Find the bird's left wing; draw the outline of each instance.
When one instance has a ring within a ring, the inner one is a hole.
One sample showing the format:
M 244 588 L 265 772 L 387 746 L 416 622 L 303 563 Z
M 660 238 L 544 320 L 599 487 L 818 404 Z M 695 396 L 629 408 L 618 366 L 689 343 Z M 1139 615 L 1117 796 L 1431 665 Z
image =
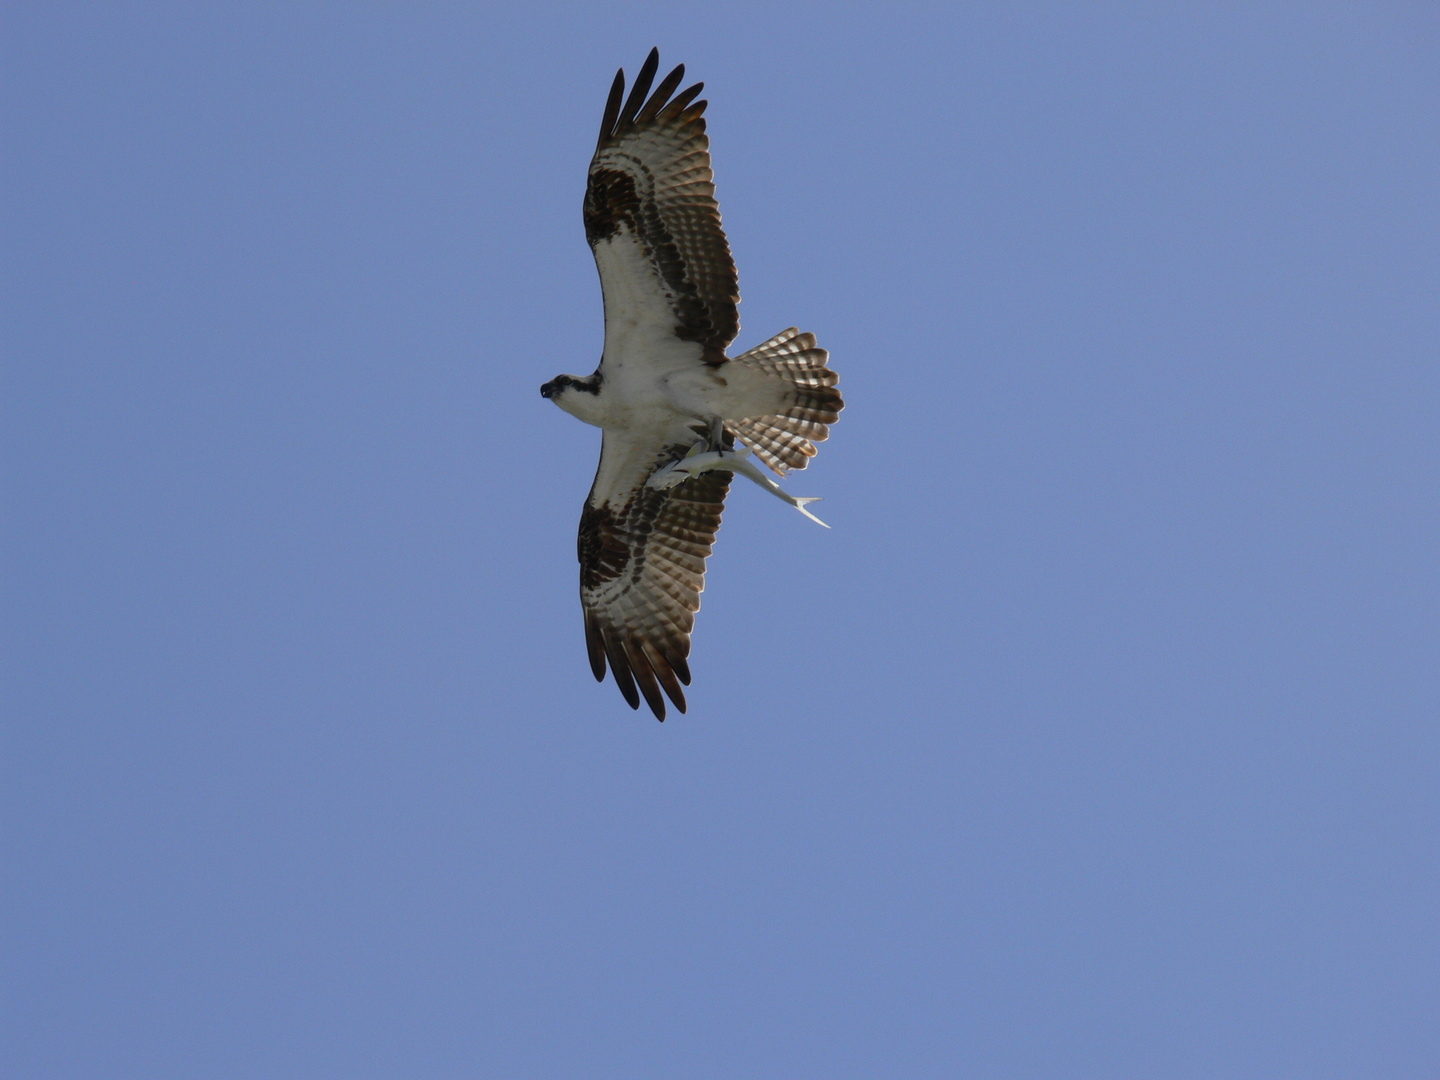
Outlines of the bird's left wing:
M 694 620 L 704 586 L 705 562 L 711 552 L 732 476 L 728 471 L 710 471 L 663 491 L 644 484 L 652 472 L 684 455 L 687 445 L 644 445 L 607 430 L 597 477 L 582 514 L 577 544 L 587 647 L 595 678 L 603 682 L 607 661 L 621 692 L 632 708 L 638 708 L 641 694 L 660 721 L 666 713 L 661 687 L 682 714 L 687 709 L 682 686 L 691 682 L 687 659 Z

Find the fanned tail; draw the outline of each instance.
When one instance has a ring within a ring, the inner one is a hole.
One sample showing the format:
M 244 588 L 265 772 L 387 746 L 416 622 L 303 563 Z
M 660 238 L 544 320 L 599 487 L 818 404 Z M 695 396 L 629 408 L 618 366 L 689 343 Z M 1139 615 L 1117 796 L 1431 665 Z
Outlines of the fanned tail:
M 773 471 L 782 477 L 792 470 L 804 469 L 816 452 L 814 442 L 824 441 L 845 404 L 837 386 L 839 375 L 827 367 L 828 352 L 817 345 L 814 335 L 792 327 L 732 360 L 789 384 L 784 407 L 779 413 L 727 421 L 727 426 Z

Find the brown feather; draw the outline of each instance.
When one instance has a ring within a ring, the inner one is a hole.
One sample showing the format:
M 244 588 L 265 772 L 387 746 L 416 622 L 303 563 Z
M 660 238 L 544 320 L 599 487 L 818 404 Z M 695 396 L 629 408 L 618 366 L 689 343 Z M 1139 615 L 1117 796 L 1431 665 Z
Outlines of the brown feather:
M 620 115 L 619 125 L 622 129 L 632 126 L 638 110 L 645 99 L 658 66 L 659 59 L 658 48 L 653 47 L 637 75 L 629 96 L 626 100 Z
M 655 674 L 665 691 L 680 713 L 686 713 L 686 700 L 680 683 L 671 664 L 659 654 L 657 648 L 648 643 L 642 643 Z
M 626 654 L 631 666 L 631 670 L 645 700 L 658 720 L 663 722 L 666 714 L 664 700 L 642 641 L 634 637 L 628 637 L 625 642 Z
M 606 670 L 606 654 L 603 636 L 597 621 L 591 612 L 587 610 L 585 614 L 585 628 L 588 657 L 592 671 L 597 681 L 603 681 Z
M 611 136 L 618 116 L 625 83 L 624 73 L 622 68 L 617 73 L 612 85 L 602 119 L 602 123 L 597 144 L 597 152 L 604 146 Z
M 605 651 L 616 683 L 625 699 L 632 709 L 639 709 L 639 698 L 624 650 L 617 634 L 609 632 L 603 634 Z
M 642 127 L 653 121 L 660 110 L 666 103 L 684 77 L 684 64 L 678 66 L 661 82 L 635 119 L 636 126 Z

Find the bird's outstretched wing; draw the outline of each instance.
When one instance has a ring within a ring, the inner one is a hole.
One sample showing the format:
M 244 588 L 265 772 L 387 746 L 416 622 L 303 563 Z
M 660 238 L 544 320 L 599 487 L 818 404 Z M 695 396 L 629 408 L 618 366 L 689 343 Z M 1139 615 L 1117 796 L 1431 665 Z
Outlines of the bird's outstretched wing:
M 704 84 L 697 83 L 672 98 L 685 73 L 679 65 L 650 93 L 660 58 L 652 48 L 627 98 L 623 70 L 617 73 L 605 109 L 597 149 L 590 166 L 584 205 L 585 228 L 602 280 L 606 320 L 606 365 L 617 362 L 628 349 L 615 349 L 617 335 L 639 335 L 643 342 L 695 342 L 695 358 L 717 365 L 725 362 L 724 350 L 738 332 L 738 284 L 734 263 L 720 222 L 703 113 L 707 103 L 696 99 Z
M 665 491 L 645 486 L 651 473 L 685 454 L 687 445 L 646 444 L 606 431 L 597 477 L 582 513 L 577 546 L 580 565 L 580 586 L 588 653 L 595 679 L 603 681 L 607 663 L 624 698 L 637 710 L 642 695 L 657 718 L 663 721 L 667 712 L 661 688 L 682 714 L 687 709 L 682 686 L 692 681 L 687 661 L 690 637 L 704 584 L 705 565 L 717 533 L 732 472 L 710 471 Z

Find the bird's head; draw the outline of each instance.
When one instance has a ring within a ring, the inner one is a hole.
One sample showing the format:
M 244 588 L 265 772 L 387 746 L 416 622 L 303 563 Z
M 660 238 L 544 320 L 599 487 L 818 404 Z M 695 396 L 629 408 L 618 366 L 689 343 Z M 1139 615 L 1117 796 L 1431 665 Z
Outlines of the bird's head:
M 561 375 L 542 385 L 540 392 L 545 399 L 558 401 L 566 389 L 574 380 L 573 376 Z
M 590 415 L 597 410 L 602 377 L 597 373 L 586 378 L 581 378 L 570 375 L 560 375 L 541 386 L 541 395 L 567 412 L 589 422 L 594 422 Z

